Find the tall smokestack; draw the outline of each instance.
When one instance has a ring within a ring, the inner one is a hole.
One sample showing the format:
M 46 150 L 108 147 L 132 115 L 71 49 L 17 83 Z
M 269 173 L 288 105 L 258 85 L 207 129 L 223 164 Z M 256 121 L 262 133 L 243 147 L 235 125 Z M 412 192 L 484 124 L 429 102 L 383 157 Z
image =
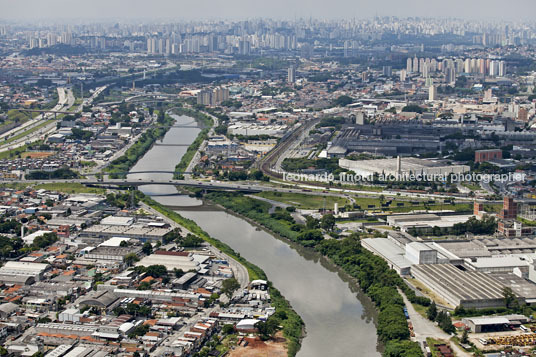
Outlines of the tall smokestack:
M 401 157 L 399 156 L 397 156 L 397 179 L 399 179 L 400 180 L 402 176 L 402 170 Z

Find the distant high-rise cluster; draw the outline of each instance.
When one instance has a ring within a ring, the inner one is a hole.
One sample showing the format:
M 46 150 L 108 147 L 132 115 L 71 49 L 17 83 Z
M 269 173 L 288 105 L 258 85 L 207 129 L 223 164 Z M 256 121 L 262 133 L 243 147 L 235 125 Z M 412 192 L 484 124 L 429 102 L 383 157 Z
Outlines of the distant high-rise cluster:
M 63 32 L 60 34 L 50 32 L 43 36 L 33 37 L 29 37 L 29 48 L 41 48 L 54 46 L 58 44 L 73 45 L 75 44 L 73 40 L 73 34 L 70 32 Z
M 433 73 L 442 72 L 445 76 L 445 82 L 450 83 L 455 82 L 457 74 L 463 73 L 470 74 L 478 74 L 490 76 L 497 76 L 501 77 L 506 75 L 506 62 L 502 60 L 487 59 L 479 58 L 468 58 L 464 59 L 458 58 L 450 58 L 439 60 L 427 58 L 415 58 L 407 58 L 406 69 L 406 73 L 420 73 L 425 79 Z
M 206 89 L 199 92 L 197 96 L 197 104 L 202 105 L 208 106 L 212 106 L 220 104 L 220 103 L 229 99 L 229 89 L 224 87 L 218 87 L 214 89 Z
M 221 52 L 228 54 L 250 55 L 253 49 L 265 48 L 279 50 L 297 50 L 297 41 L 296 36 L 292 35 L 268 34 L 260 36 L 255 35 L 233 36 L 227 36 L 219 34 L 187 35 L 182 35 L 174 33 L 164 36 L 151 36 L 147 38 L 147 42 L 146 49 L 148 54 L 155 55 L 175 55 L 185 53 L 206 53 Z

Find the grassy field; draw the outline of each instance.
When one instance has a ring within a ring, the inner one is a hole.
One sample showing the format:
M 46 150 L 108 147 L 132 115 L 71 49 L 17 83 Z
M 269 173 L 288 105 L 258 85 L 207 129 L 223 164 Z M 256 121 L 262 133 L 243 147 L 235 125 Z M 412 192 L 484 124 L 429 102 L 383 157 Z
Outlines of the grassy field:
M 422 305 L 413 303 L 415 304 L 412 304 L 415 310 L 422 316 L 426 318 L 427 318 L 427 310 L 428 308 Z
M 18 154 L 21 154 L 27 151 L 27 145 L 24 145 L 24 146 L 14 149 L 2 152 L 0 152 L 0 159 L 8 159 L 13 157 L 17 157 Z
M 450 306 L 450 304 L 440 297 L 432 292 L 431 290 L 419 281 L 415 279 L 409 278 L 405 279 L 409 282 L 421 292 L 425 294 L 428 297 L 433 300 L 438 304 L 446 306 Z
M 348 200 L 340 197 L 326 196 L 324 197 L 295 193 L 265 192 L 263 192 L 256 195 L 262 197 L 294 206 L 300 209 L 320 209 L 324 207 L 328 209 L 333 209 L 335 203 L 338 203 L 339 207 L 343 207 L 350 202 Z
M 461 185 L 473 191 L 478 191 L 483 189 L 479 186 L 480 185 L 468 183 L 466 182 L 462 182 Z
M 386 198 L 381 202 L 380 197 L 371 196 L 369 197 L 358 197 L 354 199 L 359 208 L 357 209 L 368 210 L 379 210 L 397 212 L 401 213 L 416 210 L 422 210 L 426 209 L 435 210 L 441 210 L 468 211 L 472 211 L 472 205 L 468 203 L 451 205 L 437 201 L 433 204 L 426 204 L 421 200 L 415 200 L 415 202 L 419 201 L 419 205 L 413 205 L 410 201 L 393 198 Z M 294 206 L 300 209 L 320 209 L 324 207 L 324 197 L 325 197 L 325 206 L 328 210 L 333 208 L 334 203 L 338 203 L 339 207 L 343 207 L 351 201 L 341 197 L 327 196 L 316 196 L 297 193 L 263 192 L 256 195 L 262 197 Z M 382 203 L 385 203 L 390 200 L 392 200 L 391 204 L 386 207 L 382 207 Z M 397 206 L 398 203 L 403 205 Z

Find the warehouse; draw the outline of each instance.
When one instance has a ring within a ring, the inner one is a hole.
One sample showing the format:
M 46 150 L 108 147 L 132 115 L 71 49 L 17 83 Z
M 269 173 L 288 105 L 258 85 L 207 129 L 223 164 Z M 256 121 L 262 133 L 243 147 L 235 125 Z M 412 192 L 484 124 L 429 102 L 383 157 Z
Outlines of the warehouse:
M 442 176 L 447 176 L 452 173 L 455 174 L 470 172 L 470 167 L 466 165 L 453 165 L 445 162 L 409 157 L 406 158 L 379 159 L 369 160 L 359 160 L 339 159 L 339 166 L 344 169 L 350 170 L 359 175 L 366 177 L 376 174 L 380 175 L 382 174 L 396 177 L 398 175 L 409 178 L 412 175 L 424 175 L 433 177 L 433 175 Z
M 185 272 L 192 271 L 198 271 L 201 269 L 200 265 L 189 253 L 179 252 L 156 251 L 156 252 L 150 255 L 145 257 L 140 261 L 136 263 L 136 266 L 164 265 L 168 271 L 173 271 L 174 269 L 181 270 Z
M 87 228 L 80 233 L 80 237 L 85 242 L 91 242 L 96 241 L 101 242 L 110 238 L 116 237 L 135 238 L 142 242 L 151 241 L 162 241 L 165 234 L 166 234 L 172 230 L 171 228 L 163 228 L 137 223 L 130 225 L 111 225 L 99 224 Z
M 488 316 L 465 318 L 461 320 L 466 326 L 470 328 L 471 332 L 478 333 L 489 331 L 495 331 L 499 330 L 507 325 L 512 325 L 517 326 L 530 321 L 527 317 L 523 315 L 506 315 L 502 316 Z
M 412 267 L 412 276 L 424 284 L 429 288 L 437 295 L 453 307 L 462 306 L 466 308 L 487 308 L 504 307 L 504 299 L 503 290 L 505 286 L 488 274 L 472 271 L 463 271 L 450 264 L 436 264 L 434 265 L 416 265 Z M 523 302 L 522 297 L 519 302 Z
M 411 262 L 405 258 L 405 250 L 387 238 L 369 238 L 360 240 L 363 247 L 386 260 L 390 268 L 394 269 L 399 275 L 409 275 L 410 272 Z
M 88 306 L 92 307 L 103 308 L 111 310 L 116 306 L 119 300 L 117 296 L 110 292 L 106 291 L 95 291 L 82 297 L 79 302 L 79 306 Z
M 387 222 L 390 226 L 397 227 L 403 232 L 408 232 L 408 230 L 413 229 L 422 234 L 431 232 L 434 227 L 438 227 L 443 230 L 451 228 L 456 224 L 466 222 L 473 215 L 448 215 L 442 216 L 426 213 L 428 214 L 404 214 L 388 216 L 387 218 Z
M 507 255 L 503 256 L 481 257 L 465 260 L 464 265 L 468 270 L 477 271 L 485 273 L 510 273 L 517 269 L 524 275 L 528 275 L 529 263 L 523 256 Z
M 7 283 L 19 283 L 30 284 L 36 281 L 40 281 L 45 271 L 48 269 L 49 265 L 47 264 L 36 263 L 15 261 L 7 261 L 0 269 L 0 281 Z
M 198 306 L 200 302 L 200 296 L 196 294 L 183 293 L 179 292 L 174 292 L 169 290 L 165 291 L 143 290 L 121 289 L 114 289 L 114 294 L 122 298 L 140 298 L 150 300 L 154 302 L 181 302 L 193 306 Z

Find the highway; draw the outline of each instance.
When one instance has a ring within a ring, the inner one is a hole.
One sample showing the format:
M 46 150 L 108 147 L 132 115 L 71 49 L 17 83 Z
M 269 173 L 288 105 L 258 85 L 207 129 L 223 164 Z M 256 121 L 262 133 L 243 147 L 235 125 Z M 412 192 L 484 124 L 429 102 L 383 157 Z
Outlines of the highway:
M 44 136 L 49 134 L 56 130 L 56 120 L 36 130 L 31 130 L 43 124 L 43 120 L 49 120 L 55 117 L 55 113 L 42 113 L 35 118 L 27 122 L 23 125 L 3 134 L 3 137 L 18 135 L 27 132 L 27 135 L 7 144 L 0 146 L 0 152 L 3 152 L 19 148 L 29 143 L 32 143 L 42 139 Z M 72 89 L 58 88 L 58 104 L 50 111 L 66 111 L 72 107 L 75 103 L 75 99 Z M 97 89 L 92 95 L 92 96 L 84 100 L 72 113 L 77 113 L 81 112 L 84 105 L 90 105 L 93 101 L 107 86 L 104 86 Z

